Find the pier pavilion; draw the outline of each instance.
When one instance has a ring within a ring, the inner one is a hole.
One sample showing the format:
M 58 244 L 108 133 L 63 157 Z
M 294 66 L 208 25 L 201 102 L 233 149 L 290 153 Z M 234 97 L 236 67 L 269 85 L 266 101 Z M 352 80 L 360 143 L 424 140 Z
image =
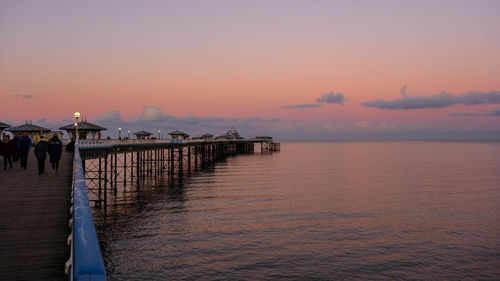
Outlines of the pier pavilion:
M 235 128 L 231 128 L 231 129 L 227 131 L 226 136 L 225 134 L 226 139 L 242 139 L 242 138 L 239 133 Z
M 152 135 L 153 135 L 152 133 L 142 130 L 140 131 L 132 134 L 135 135 L 138 140 L 140 139 L 145 140 L 143 139 L 147 139 Z
M 188 139 L 189 137 L 189 135 L 177 129 L 178 130 L 173 131 L 169 133 L 168 133 L 171 137 L 173 139 L 177 140 L 181 140 Z
M 0 123 L 0 136 L 4 137 L 3 136 L 3 130 L 5 130 L 7 128 L 11 127 L 11 125 L 1 122 Z
M 214 137 L 214 135 L 207 133 L 202 135 L 201 134 L 200 139 L 207 140 L 212 140 Z
M 78 131 L 79 139 L 83 139 L 81 140 L 88 139 L 100 139 L 100 132 L 107 129 L 103 127 L 94 124 L 86 121 L 80 121 L 82 122 L 78 122 Z M 75 124 L 71 124 L 59 128 L 60 130 L 64 130 L 68 132 L 70 138 L 74 138 L 75 136 L 76 129 Z
M 52 131 L 50 129 L 46 128 L 34 124 L 28 123 L 26 120 L 26 123 L 22 125 L 11 127 L 4 130 L 9 131 L 13 133 L 22 133 L 27 132 L 34 142 L 38 141 L 42 135 L 43 136 Z

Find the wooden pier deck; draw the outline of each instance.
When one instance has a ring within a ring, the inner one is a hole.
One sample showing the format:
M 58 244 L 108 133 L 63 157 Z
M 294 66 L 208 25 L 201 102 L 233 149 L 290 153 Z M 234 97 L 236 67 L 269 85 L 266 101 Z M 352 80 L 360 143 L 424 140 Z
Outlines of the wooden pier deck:
M 28 160 L 28 170 L 20 169 L 20 162 L 14 162 L 13 169 L 3 170 L 3 158 L 0 157 L 0 274 L 0 280 L 63 280 L 68 278 L 64 273 L 65 263 L 69 256 L 69 247 L 65 244 L 70 231 L 68 226 L 72 177 L 72 154 L 64 151 L 60 163 L 59 171 L 53 172 L 48 157 L 46 161 L 45 174 L 38 176 L 36 159 L 31 148 Z

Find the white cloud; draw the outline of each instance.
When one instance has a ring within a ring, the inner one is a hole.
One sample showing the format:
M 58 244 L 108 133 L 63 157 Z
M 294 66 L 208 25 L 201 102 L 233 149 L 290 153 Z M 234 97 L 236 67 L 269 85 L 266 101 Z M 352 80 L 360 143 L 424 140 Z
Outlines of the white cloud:
M 163 113 L 161 109 L 157 107 L 153 106 L 143 106 L 143 108 L 142 113 L 140 119 L 143 121 L 161 121 L 163 117 Z

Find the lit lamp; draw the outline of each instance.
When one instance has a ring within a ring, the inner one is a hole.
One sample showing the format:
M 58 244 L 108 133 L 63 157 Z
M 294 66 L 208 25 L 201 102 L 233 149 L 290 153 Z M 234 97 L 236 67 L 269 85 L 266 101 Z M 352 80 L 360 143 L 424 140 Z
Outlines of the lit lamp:
M 128 139 L 130 139 L 130 132 L 131 134 L 130 130 L 127 131 L 128 135 Z
M 159 129 L 158 131 L 158 139 L 160 139 L 160 135 L 161 131 Z
M 75 143 L 78 143 L 79 136 L 78 129 L 78 120 L 80 116 L 80 113 L 79 112 L 75 112 L 74 114 L 76 122 L 75 123 Z
M 120 128 L 122 127 L 118 128 L 119 132 L 119 138 L 121 141 L 121 132 L 122 128 Z

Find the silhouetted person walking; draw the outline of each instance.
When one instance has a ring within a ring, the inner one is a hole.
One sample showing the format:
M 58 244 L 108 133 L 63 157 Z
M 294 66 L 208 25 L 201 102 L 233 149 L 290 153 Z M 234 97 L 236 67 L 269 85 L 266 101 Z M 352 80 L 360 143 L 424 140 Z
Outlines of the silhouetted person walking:
M 48 144 L 48 152 L 50 156 L 50 160 L 52 167 L 52 169 L 57 170 L 61 156 L 62 152 L 62 143 L 59 139 L 57 135 L 54 135 L 51 139 Z
M 19 161 L 19 155 L 18 146 L 20 135 L 20 133 L 19 132 L 15 132 L 12 140 L 14 145 L 14 152 L 12 156 L 12 161 L 14 162 Z
M 71 138 L 70 144 L 69 142 L 66 146 L 66 151 L 71 152 L 75 151 L 74 150 L 75 145 L 75 141 L 74 138 Z
M 43 136 L 41 138 L 35 146 L 34 153 L 37 159 L 38 163 L 38 174 L 40 175 L 44 173 L 45 162 L 46 158 L 46 154 L 48 150 L 48 145 L 47 140 L 46 142 Z
M 3 140 L 1 144 L 0 149 L 2 155 L 4 159 L 4 170 L 7 169 L 7 163 L 9 163 L 11 169 L 12 167 L 12 157 L 15 151 L 15 147 L 13 141 L 10 140 L 10 136 L 6 135 Z
M 22 168 L 27 169 L 27 159 L 30 148 L 32 144 L 31 138 L 29 137 L 27 132 L 23 132 L 23 135 L 19 137 L 19 140 L 17 146 L 19 154 L 19 156 Z

